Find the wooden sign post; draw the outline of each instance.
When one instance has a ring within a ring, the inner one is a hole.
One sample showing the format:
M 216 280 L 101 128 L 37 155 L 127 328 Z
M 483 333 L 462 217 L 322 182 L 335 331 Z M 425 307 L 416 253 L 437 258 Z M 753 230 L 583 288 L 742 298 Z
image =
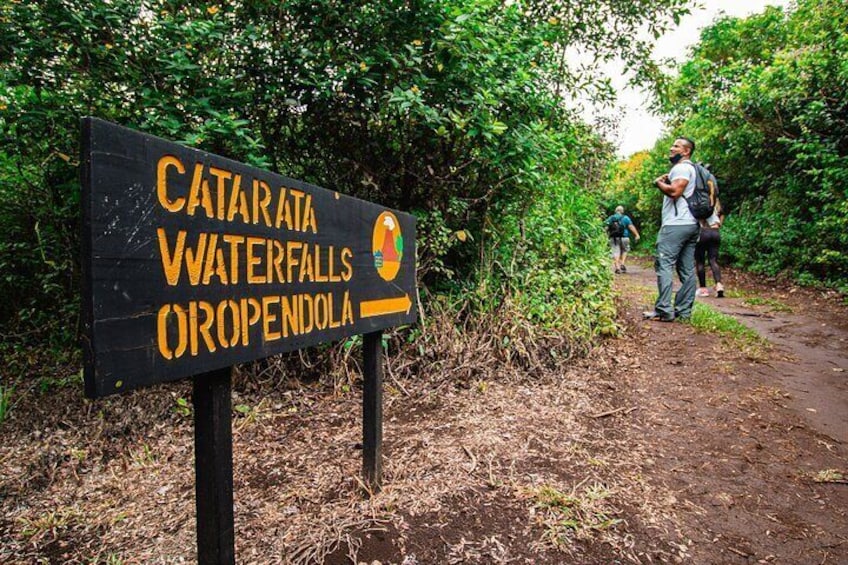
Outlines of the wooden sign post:
M 231 406 L 231 368 L 225 368 L 194 376 L 193 381 L 193 400 L 195 431 L 195 477 L 197 545 L 199 563 L 222 564 L 235 563 L 234 536 L 232 433 Z
M 382 330 L 415 321 L 415 218 L 406 214 L 96 119 L 86 117 L 82 123 L 83 308 L 85 331 L 85 392 L 93 399 L 189 376 L 194 380 L 198 560 L 202 563 L 234 563 L 234 540 L 230 377 L 232 365 L 364 333 L 363 472 L 373 491 L 380 487 L 382 426 Z
M 382 452 L 382 344 L 382 332 L 378 331 L 373 333 L 365 334 L 363 342 L 363 378 L 364 382 L 363 393 L 363 473 L 367 483 L 373 491 L 377 491 L 381 488 Z

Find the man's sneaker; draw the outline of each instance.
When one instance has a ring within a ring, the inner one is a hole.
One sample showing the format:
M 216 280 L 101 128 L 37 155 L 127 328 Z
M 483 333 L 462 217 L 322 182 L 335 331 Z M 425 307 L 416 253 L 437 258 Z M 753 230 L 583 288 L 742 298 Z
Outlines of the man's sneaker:
M 620 274 L 622 272 L 620 268 L 615 268 L 614 272 L 616 273 L 614 274 Z
M 625 265 L 621 265 L 620 271 L 622 272 L 620 273 L 626 273 L 627 271 L 626 267 Z
M 643 312 L 643 318 L 647 320 L 665 322 L 674 322 L 674 316 L 670 315 L 662 314 L 654 310 L 655 311 L 649 311 Z
M 718 298 L 723 298 L 724 296 L 724 288 L 722 284 L 723 283 L 716 283 L 715 290 L 716 290 L 716 294 Z
M 710 295 L 709 291 L 706 287 L 702 287 L 697 290 L 696 295 L 696 296 L 701 297 L 707 297 Z

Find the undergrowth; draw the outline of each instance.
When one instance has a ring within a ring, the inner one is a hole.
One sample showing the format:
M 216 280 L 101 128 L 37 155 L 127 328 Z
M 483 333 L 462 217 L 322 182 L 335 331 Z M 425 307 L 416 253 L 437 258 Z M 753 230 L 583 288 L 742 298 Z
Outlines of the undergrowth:
M 701 302 L 696 302 L 691 319 L 691 325 L 698 331 L 717 334 L 728 340 L 736 347 L 741 350 L 752 359 L 765 359 L 770 344 L 754 330 L 744 325 L 733 317 L 722 313 Z
M 385 355 L 385 385 L 408 395 L 422 391 L 411 391 L 402 383 L 419 382 L 422 390 L 437 390 L 442 387 L 471 387 L 483 380 L 540 379 L 556 375 L 565 361 L 586 354 L 596 337 L 608 328 L 609 322 L 599 316 L 596 323 L 577 330 L 575 320 L 589 320 L 588 315 L 577 304 L 561 303 L 553 310 L 562 324 L 568 319 L 573 323 L 566 325 L 540 324 L 525 307 L 521 297 L 506 296 L 490 309 L 483 310 L 465 297 L 440 294 L 425 297 L 426 307 L 420 311 L 418 324 L 386 330 L 383 340 Z M 362 336 L 353 336 L 343 341 L 266 359 L 242 366 L 239 373 L 245 377 L 244 387 L 260 387 L 289 379 L 311 382 L 330 388 L 337 394 L 349 393 L 361 380 Z
M 554 546 L 566 548 L 571 544 L 573 539 L 590 539 L 597 534 L 615 527 L 622 520 L 614 517 L 615 510 L 611 507 L 608 500 L 612 493 L 603 485 L 596 483 L 579 492 L 575 489 L 570 493 L 563 492 L 554 487 L 547 485 L 538 488 L 533 494 L 538 521 L 545 527 L 547 540 Z

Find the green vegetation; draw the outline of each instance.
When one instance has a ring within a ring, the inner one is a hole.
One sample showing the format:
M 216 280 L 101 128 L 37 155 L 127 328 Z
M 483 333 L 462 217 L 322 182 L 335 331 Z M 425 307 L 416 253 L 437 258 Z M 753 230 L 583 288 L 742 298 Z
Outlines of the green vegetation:
M 757 297 L 746 297 L 743 301 L 746 305 L 757 306 L 767 306 L 771 311 L 784 312 L 792 312 L 792 308 L 777 299 Z
M 22 535 L 28 538 L 35 538 L 43 535 L 48 532 L 53 532 L 55 536 L 57 532 L 66 532 L 73 526 L 81 521 L 83 517 L 77 508 L 66 506 L 61 506 L 57 510 L 44 513 L 44 514 L 33 520 L 24 520 L 22 524 Z
M 10 407 L 11 398 L 14 392 L 13 387 L 5 386 L 0 382 L 0 423 L 2 423 L 5 419 Z
M 130 454 L 130 458 L 133 464 L 140 467 L 149 467 L 155 465 L 158 461 L 159 455 L 153 451 L 151 447 L 146 443 L 142 443 L 137 450 L 132 450 Z
M 183 397 L 178 397 L 174 400 L 176 405 L 173 410 L 177 414 L 183 417 L 187 417 L 191 416 L 192 412 L 192 406 L 191 402 L 187 399 Z
M 530 322 L 570 333 L 581 344 L 613 324 L 605 253 L 594 186 L 612 155 L 612 147 L 567 108 L 567 98 L 611 99 L 609 86 L 592 67 L 567 65 L 567 48 L 593 54 L 598 63 L 612 56 L 622 57 L 644 81 L 656 72 L 646 55 L 649 45 L 633 38 L 645 25 L 657 36 L 682 13 L 671 0 L 627 2 L 596 0 L 574 7 L 532 0 L 506 3 L 490 0 L 351 1 L 233 2 L 217 5 L 169 0 L 73 0 L 65 2 L 7 2 L 0 9 L 0 293 L 0 321 L 5 327 L 3 350 L 40 348 L 56 352 L 71 350 L 79 339 L 79 119 L 89 114 L 414 214 L 418 217 L 419 276 L 425 301 L 446 292 L 463 316 L 495 311 L 508 298 Z M 17 373 L 22 379 L 32 365 Z
M 567 494 L 549 485 L 542 486 L 533 493 L 538 520 L 545 525 L 548 540 L 555 546 L 568 547 L 571 543 L 572 538 L 583 539 L 591 538 L 594 534 L 610 529 L 622 521 L 610 516 L 612 510 L 607 500 L 612 493 L 600 483 L 584 488 L 582 493 Z
M 690 321 L 691 325 L 698 331 L 716 334 L 730 341 L 734 347 L 746 353 L 749 357 L 757 359 L 764 358 L 770 344 L 756 332 L 741 323 L 733 317 L 722 313 L 701 302 L 696 301 Z
M 848 480 L 842 472 L 836 469 L 826 469 L 816 473 L 813 477 L 813 481 L 820 483 L 848 483 Z
M 638 214 L 647 222 L 658 222 L 660 199 L 651 181 L 668 169 L 667 151 L 674 136 L 684 135 L 697 140 L 696 160 L 711 163 L 721 185 L 722 199 L 729 213 L 723 231 L 722 255 L 740 266 L 771 275 L 787 271 L 803 284 L 824 283 L 848 293 L 848 230 L 844 229 L 848 210 L 848 102 L 844 86 L 848 81 L 848 14 L 843 0 L 799 0 L 786 12 L 773 7 L 746 19 L 723 17 L 704 30 L 698 43 L 676 77 L 659 83 L 660 110 L 666 117 L 670 132 L 649 154 L 637 154 L 611 174 L 619 190 L 635 190 Z M 656 229 L 645 230 L 650 236 Z

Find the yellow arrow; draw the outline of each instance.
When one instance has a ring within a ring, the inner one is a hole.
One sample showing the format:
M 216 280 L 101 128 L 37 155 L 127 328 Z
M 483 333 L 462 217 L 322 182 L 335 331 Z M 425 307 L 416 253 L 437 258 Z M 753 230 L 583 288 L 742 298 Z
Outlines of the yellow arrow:
M 411 307 L 412 303 L 408 295 L 404 294 L 401 298 L 387 298 L 360 302 L 360 317 L 363 318 L 398 313 L 408 313 Z

